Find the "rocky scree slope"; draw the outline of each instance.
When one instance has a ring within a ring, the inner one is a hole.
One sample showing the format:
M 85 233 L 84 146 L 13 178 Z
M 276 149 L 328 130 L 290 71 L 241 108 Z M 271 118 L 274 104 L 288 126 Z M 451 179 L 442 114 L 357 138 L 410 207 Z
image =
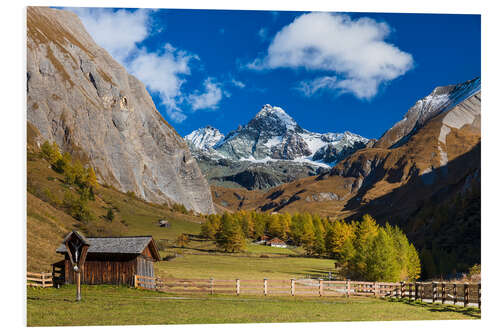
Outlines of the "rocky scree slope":
M 247 125 L 241 126 L 224 137 L 215 129 L 209 126 L 195 131 L 185 137 L 193 153 L 211 184 L 225 186 L 242 186 L 248 189 L 267 189 L 291 181 L 323 172 L 339 161 L 367 145 L 370 140 L 349 132 L 320 134 L 308 131 L 300 127 L 283 109 L 266 104 Z
M 185 142 L 157 111 L 150 96 L 141 82 L 130 74 L 103 49 L 96 45 L 77 16 L 71 12 L 43 7 L 27 7 L 27 120 L 41 132 L 39 141 L 56 141 L 62 148 L 95 167 L 99 181 L 113 186 L 123 192 L 132 191 L 138 196 L 152 202 L 175 202 L 184 204 L 188 209 L 203 213 L 213 213 L 214 209 L 209 186 Z

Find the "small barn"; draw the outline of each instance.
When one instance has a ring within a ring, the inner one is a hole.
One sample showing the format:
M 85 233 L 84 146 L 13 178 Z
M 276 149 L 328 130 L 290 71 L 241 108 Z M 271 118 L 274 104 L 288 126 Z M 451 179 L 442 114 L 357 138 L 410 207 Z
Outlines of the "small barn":
M 161 260 L 158 249 L 152 236 L 107 237 L 85 237 L 76 231 L 72 231 L 65 239 L 76 236 L 80 238 L 84 243 L 89 244 L 86 255 L 86 259 L 81 272 L 81 282 L 84 284 L 99 284 L 134 285 L 134 275 L 138 275 L 154 277 L 154 271 L 153 262 Z M 59 280 L 61 283 L 70 284 L 74 283 L 76 274 L 73 269 L 66 247 L 66 242 L 64 242 L 57 248 L 56 252 L 65 255 L 64 260 L 54 264 L 54 271 L 59 270 L 61 274 Z
M 159 220 L 158 223 L 160 227 L 164 227 L 166 228 L 170 227 L 170 225 L 169 221 L 165 220 Z
M 282 240 L 276 237 L 265 243 L 268 245 L 272 247 L 286 248 L 287 247 L 286 243 Z

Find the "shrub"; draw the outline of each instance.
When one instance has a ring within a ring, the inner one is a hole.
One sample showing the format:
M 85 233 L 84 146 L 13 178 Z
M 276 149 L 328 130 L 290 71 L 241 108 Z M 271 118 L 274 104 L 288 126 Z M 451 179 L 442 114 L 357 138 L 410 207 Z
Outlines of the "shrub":
M 111 222 L 113 221 L 114 217 L 114 213 L 113 208 L 108 208 L 107 211 L 106 218 Z
M 89 222 L 94 218 L 87 206 L 87 200 L 81 197 L 77 197 L 72 193 L 70 191 L 66 191 L 63 202 L 64 207 L 65 207 L 70 215 L 76 219 L 83 222 Z
M 186 215 L 189 214 L 189 213 L 187 209 L 183 204 L 175 203 L 174 203 L 172 208 L 173 210 L 173 211 L 181 213 Z
M 183 248 L 187 245 L 189 244 L 190 240 L 187 234 L 181 233 L 176 239 L 176 245 L 179 247 Z

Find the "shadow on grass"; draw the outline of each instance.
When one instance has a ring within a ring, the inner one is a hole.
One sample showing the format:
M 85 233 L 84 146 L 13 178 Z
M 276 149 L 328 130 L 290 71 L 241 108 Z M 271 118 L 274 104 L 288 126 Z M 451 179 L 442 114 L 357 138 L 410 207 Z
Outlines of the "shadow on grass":
M 481 310 L 477 308 L 471 307 L 465 307 L 450 305 L 446 305 L 434 303 L 428 303 L 419 301 L 415 301 L 406 299 L 397 299 L 391 298 L 387 300 L 390 302 L 397 302 L 407 304 L 407 305 L 419 307 L 427 310 L 431 312 L 453 312 L 462 314 L 468 316 L 472 318 L 479 319 L 481 318 Z

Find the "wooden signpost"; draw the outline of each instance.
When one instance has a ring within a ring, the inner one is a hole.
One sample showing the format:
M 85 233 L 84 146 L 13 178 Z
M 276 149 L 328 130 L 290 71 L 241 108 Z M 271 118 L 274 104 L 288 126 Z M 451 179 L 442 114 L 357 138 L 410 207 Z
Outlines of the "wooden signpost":
M 86 258 L 88 249 L 90 244 L 81 234 L 76 231 L 72 231 L 72 232 L 68 234 L 64 240 L 66 250 L 70 259 L 72 267 L 76 274 L 76 301 L 81 301 L 81 272 L 84 268 Z

